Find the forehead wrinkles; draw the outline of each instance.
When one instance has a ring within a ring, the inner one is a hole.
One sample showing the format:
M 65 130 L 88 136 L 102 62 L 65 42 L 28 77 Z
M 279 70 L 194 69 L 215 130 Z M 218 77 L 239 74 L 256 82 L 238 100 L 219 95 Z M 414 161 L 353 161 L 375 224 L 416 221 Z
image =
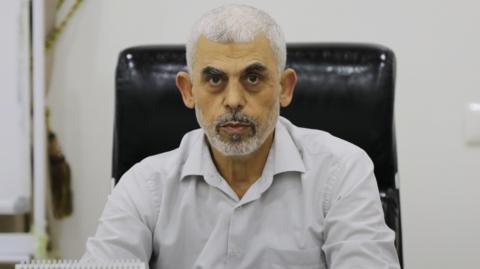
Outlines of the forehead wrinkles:
M 211 41 L 201 35 L 197 44 L 194 67 L 202 69 L 206 66 L 211 66 L 229 73 L 238 73 L 250 64 L 254 62 L 258 62 L 269 68 L 276 66 L 276 62 L 273 51 L 268 40 L 263 36 L 257 36 L 252 42 L 238 43 L 220 43 Z

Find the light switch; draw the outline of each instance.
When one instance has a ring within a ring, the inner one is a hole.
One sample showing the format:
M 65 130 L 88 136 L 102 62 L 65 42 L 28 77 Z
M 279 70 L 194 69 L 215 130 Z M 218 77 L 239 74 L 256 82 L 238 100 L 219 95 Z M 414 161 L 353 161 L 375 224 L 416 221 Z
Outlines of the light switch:
M 465 139 L 467 144 L 472 145 L 480 146 L 480 103 L 469 103 L 466 110 L 465 129 Z

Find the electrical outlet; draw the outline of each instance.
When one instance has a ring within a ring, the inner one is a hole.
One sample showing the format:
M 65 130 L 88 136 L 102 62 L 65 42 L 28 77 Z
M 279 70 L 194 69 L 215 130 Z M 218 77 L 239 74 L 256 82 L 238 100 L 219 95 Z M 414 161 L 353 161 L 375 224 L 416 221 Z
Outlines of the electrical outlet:
M 468 145 L 473 145 L 480 146 L 480 103 L 469 103 L 466 109 L 465 122 L 465 140 Z

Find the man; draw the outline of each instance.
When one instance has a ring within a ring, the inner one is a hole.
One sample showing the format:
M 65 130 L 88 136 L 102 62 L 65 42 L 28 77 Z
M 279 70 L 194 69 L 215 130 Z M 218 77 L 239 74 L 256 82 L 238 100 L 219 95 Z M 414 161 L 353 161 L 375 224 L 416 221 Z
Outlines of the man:
M 399 268 L 394 245 L 394 234 L 385 224 L 372 164 L 365 152 L 353 145 L 321 131 L 299 128 L 279 116 L 279 108 L 290 104 L 297 79 L 295 71 L 289 68 L 285 69 L 286 47 L 281 29 L 268 14 L 251 7 L 239 5 L 229 5 L 212 10 L 203 16 L 193 29 L 187 47 L 188 72 L 178 72 L 176 82 L 186 106 L 195 110 L 200 129 L 186 134 L 177 150 L 150 157 L 137 164 L 124 175 L 109 198 L 95 237 L 89 239 L 84 260 L 139 259 L 149 263 L 149 267 L 165 269 L 202 268 Z

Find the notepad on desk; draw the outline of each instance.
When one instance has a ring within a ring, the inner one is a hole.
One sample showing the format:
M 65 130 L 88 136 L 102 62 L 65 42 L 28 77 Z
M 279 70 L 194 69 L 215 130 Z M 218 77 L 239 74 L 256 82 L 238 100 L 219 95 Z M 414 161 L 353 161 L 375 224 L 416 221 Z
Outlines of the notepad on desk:
M 15 269 L 146 269 L 145 263 L 138 260 L 119 260 L 108 262 L 83 262 L 75 260 L 33 260 L 33 261 L 21 263 L 15 265 Z

